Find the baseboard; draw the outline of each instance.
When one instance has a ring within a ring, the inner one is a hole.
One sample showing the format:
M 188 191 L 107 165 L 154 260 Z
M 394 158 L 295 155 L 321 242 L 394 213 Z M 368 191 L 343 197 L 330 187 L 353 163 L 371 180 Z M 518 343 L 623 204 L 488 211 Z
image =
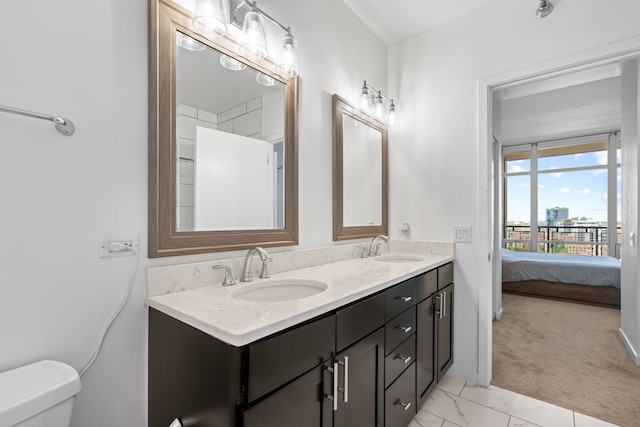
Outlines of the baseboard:
M 473 384 L 479 384 L 479 376 L 478 372 L 473 371 L 462 368 L 458 366 L 454 363 L 449 370 L 448 373 L 456 377 L 467 381 Z
M 503 316 L 504 313 L 503 308 L 500 308 L 500 309 L 496 315 L 495 313 L 495 320 L 500 320 Z
M 619 335 L 625 347 L 631 358 L 634 362 L 636 365 L 640 366 L 640 356 L 622 329 L 620 327 L 619 331 Z

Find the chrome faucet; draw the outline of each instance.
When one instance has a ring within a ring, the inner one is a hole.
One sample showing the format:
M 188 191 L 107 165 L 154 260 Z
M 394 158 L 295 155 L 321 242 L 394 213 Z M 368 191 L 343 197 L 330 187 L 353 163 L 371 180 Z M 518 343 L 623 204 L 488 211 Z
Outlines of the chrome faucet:
M 211 267 L 214 269 L 224 269 L 225 271 L 225 276 L 222 282 L 222 286 L 228 286 L 235 285 L 235 282 L 232 275 L 230 267 L 222 265 L 215 265 Z
M 251 269 L 251 262 L 253 255 L 257 254 L 260 256 L 262 263 L 262 268 L 259 278 L 269 278 L 270 276 L 268 269 L 268 264 L 271 260 L 268 255 L 266 251 L 261 247 L 252 247 L 248 252 L 245 259 L 243 271 L 241 278 L 241 281 L 245 282 L 249 282 L 253 280 Z
M 371 257 L 375 256 L 380 255 L 379 248 L 380 244 L 382 243 L 377 240 L 381 240 L 385 242 L 385 244 L 389 240 L 387 236 L 383 235 L 376 235 L 372 240 L 370 244 L 369 249 L 368 256 Z

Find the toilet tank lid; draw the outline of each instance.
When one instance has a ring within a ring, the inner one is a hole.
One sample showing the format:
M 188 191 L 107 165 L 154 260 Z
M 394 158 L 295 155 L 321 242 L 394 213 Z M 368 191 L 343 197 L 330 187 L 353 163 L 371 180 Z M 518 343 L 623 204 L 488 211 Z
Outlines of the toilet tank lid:
M 12 425 L 39 413 L 62 402 L 78 393 L 82 387 L 78 373 L 73 367 L 61 362 L 49 360 L 44 360 L 0 373 L 0 425 L 5 423 Z

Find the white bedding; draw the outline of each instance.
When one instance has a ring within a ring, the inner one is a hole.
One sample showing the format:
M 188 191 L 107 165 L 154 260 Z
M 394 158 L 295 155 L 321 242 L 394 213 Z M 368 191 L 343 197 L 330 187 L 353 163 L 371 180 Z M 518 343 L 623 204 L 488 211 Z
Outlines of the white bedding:
M 554 254 L 512 251 L 502 248 L 502 282 L 512 282 L 536 280 L 596 286 L 613 286 L 620 289 L 620 261 L 613 257 L 607 257 Z

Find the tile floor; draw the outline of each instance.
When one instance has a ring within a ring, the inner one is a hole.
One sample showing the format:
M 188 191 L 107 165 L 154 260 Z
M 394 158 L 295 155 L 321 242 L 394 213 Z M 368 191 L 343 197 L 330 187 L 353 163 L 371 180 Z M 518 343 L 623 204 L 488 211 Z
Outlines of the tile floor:
M 603 421 L 535 399 L 493 386 L 486 388 L 468 383 L 458 378 L 448 374 L 443 379 L 419 411 L 409 427 L 522 427 L 610 427 L 616 425 Z

